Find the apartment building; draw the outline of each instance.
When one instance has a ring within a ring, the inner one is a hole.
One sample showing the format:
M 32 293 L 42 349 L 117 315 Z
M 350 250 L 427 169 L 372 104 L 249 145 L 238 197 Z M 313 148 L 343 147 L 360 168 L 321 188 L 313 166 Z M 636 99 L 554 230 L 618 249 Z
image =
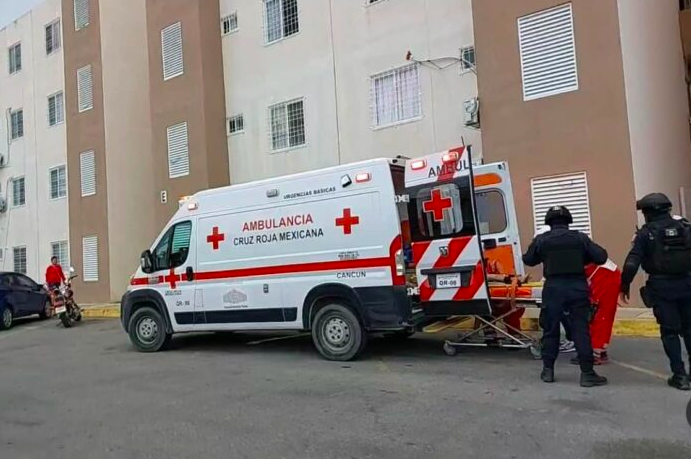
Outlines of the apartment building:
M 413 156 L 471 143 L 478 158 L 483 153 L 479 130 L 466 125 L 464 103 L 477 97 L 477 83 L 474 71 L 473 26 L 470 0 L 220 0 L 225 79 L 229 161 L 231 182 L 235 183 L 382 156 Z M 467 124 L 475 124 L 472 115 Z
M 0 30 L 0 158 L 0 269 L 25 273 L 36 279 L 41 279 L 52 255 L 58 256 L 64 266 L 69 266 L 68 210 L 64 97 L 62 26 L 60 0 L 48 0 Z
M 675 204 L 675 211 L 688 215 L 688 203 L 683 197 L 691 183 L 691 144 L 689 134 L 689 111 L 680 33 L 679 2 L 675 0 L 527 0 L 508 2 L 501 0 L 474 0 L 473 5 L 476 50 L 478 54 L 479 94 L 482 102 L 482 131 L 485 160 L 509 160 L 523 241 L 529 241 L 551 204 L 566 204 L 574 211 L 577 227 L 592 234 L 596 240 L 608 248 L 612 259 L 621 264 L 630 246 L 631 237 L 640 219 L 635 210 L 635 200 L 652 191 L 665 192 Z

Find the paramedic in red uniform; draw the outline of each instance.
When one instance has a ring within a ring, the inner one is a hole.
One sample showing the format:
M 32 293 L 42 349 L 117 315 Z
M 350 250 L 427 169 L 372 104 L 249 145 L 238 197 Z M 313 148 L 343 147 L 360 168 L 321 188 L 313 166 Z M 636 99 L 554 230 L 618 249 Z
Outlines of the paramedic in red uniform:
M 592 264 L 586 266 L 585 271 L 590 283 L 590 295 L 591 303 L 597 306 L 597 312 L 590 325 L 591 338 L 594 353 L 595 365 L 608 362 L 607 350 L 609 346 L 618 303 L 618 294 L 621 283 L 621 272 L 614 263 L 609 260 L 606 264 L 600 266 Z
M 50 291 L 55 288 L 59 287 L 66 279 L 63 270 L 61 266 L 58 262 L 58 258 L 54 256 L 51 259 L 51 263 L 46 270 L 45 279 Z

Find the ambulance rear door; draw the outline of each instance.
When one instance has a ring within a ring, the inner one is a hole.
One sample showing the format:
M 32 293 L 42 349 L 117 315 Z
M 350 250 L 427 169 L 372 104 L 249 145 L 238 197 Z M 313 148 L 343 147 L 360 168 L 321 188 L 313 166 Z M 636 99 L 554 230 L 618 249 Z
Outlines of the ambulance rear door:
M 454 315 L 486 315 L 491 311 L 475 204 L 470 151 L 468 146 L 408 161 L 405 174 L 406 188 L 408 194 L 413 256 L 421 306 L 426 316 L 443 317 Z
M 488 271 L 496 274 L 523 275 L 522 250 L 520 241 L 518 223 L 508 163 L 503 162 L 480 165 L 474 168 L 474 178 L 475 192 L 479 225 Z

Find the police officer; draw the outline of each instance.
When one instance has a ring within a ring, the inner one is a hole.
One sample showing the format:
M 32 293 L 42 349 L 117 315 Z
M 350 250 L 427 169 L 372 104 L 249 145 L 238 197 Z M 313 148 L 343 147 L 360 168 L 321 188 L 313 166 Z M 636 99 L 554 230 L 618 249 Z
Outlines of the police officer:
M 623 268 L 620 299 L 624 303 L 628 303 L 630 292 L 630 285 L 641 265 L 648 276 L 646 286 L 640 291 L 646 305 L 652 308 L 659 325 L 664 349 L 669 359 L 673 375 L 668 381 L 669 385 L 680 390 L 691 390 L 689 379 L 682 356 L 682 350 L 679 335 L 683 337 L 687 351 L 691 356 L 691 227 L 685 220 L 672 217 L 670 213 L 672 204 L 666 195 L 659 193 L 651 193 L 637 201 L 637 210 L 642 211 L 646 223 L 635 235 L 632 248 L 627 257 Z
M 560 323 L 565 312 L 569 313 L 571 332 L 576 346 L 581 372 L 580 386 L 585 387 L 601 386 L 607 384 L 607 379 L 597 374 L 593 368 L 594 359 L 589 330 L 590 303 L 589 298 L 589 288 L 584 269 L 587 264 L 594 263 L 600 265 L 607 261 L 607 252 L 582 233 L 568 228 L 574 220 L 565 206 L 557 206 L 549 209 L 545 218 L 545 224 L 550 226 L 550 231 L 535 237 L 523 258 L 524 263 L 530 267 L 543 263 L 545 282 L 542 296 L 543 306 L 540 317 L 540 323 L 543 330 L 542 344 L 543 368 L 541 379 L 547 383 L 555 382 L 554 367 L 559 353 Z

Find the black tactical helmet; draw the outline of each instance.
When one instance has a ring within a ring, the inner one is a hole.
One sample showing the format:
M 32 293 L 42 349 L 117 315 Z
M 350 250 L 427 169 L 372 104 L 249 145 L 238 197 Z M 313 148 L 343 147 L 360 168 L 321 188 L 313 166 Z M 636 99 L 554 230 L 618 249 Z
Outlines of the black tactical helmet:
M 571 214 L 569 210 L 564 206 L 554 206 L 547 211 L 545 218 L 545 224 L 551 226 L 557 223 L 564 223 L 569 225 L 573 223 L 573 219 Z
M 668 212 L 672 207 L 672 203 L 666 195 L 662 193 L 651 193 L 638 200 L 636 204 L 636 209 L 646 213 L 653 213 Z

